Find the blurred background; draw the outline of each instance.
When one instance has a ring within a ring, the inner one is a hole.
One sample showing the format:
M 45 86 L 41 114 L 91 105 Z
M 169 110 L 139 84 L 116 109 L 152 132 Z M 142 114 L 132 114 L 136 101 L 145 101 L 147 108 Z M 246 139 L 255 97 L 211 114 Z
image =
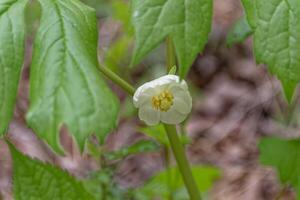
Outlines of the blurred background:
M 186 123 L 187 145 L 188 156 L 192 164 L 200 164 L 214 166 L 220 168 L 222 174 L 216 181 L 208 195 L 210 200 L 274 200 L 281 189 L 275 171 L 270 168 L 259 165 L 257 143 L 262 136 L 277 135 L 288 137 L 299 136 L 299 105 L 295 103 L 292 113 L 283 99 L 279 82 L 267 72 L 265 66 L 257 66 L 253 58 L 251 37 L 242 43 L 235 44 L 228 48 L 226 40 L 228 33 L 236 22 L 243 16 L 243 10 L 238 0 L 214 0 L 214 6 L 213 27 L 205 49 L 195 61 L 187 78 L 193 98 L 193 111 Z M 157 48 L 137 66 L 130 70 L 129 66 L 134 42 L 134 32 L 130 20 L 130 5 L 128 1 L 122 0 L 82 0 L 88 5 L 96 9 L 99 22 L 99 61 L 132 84 L 137 85 L 160 76 L 166 73 L 165 62 L 165 48 L 163 44 Z M 83 178 L 100 167 L 91 154 L 80 155 L 66 131 L 62 130 L 61 139 L 68 154 L 63 157 L 55 155 L 42 143 L 26 125 L 24 117 L 28 107 L 29 72 L 30 68 L 32 44 L 39 23 L 40 9 L 37 1 L 30 1 L 27 10 L 27 31 L 26 54 L 14 117 L 10 125 L 8 137 L 21 151 L 38 159 L 52 163 L 65 169 L 74 175 Z M 117 191 L 109 191 L 115 199 L 124 190 L 141 187 L 156 173 L 165 167 L 165 151 L 147 143 L 141 147 L 143 153 L 127 153 L 136 150 L 127 148 L 126 153 L 110 154 L 114 158 L 108 169 L 103 169 L 101 175 L 104 180 L 112 181 Z M 120 99 L 121 107 L 118 127 L 109 135 L 104 148 L 109 152 L 113 152 L 133 144 L 140 144 L 155 135 L 165 134 L 161 127 L 147 128 L 137 119 L 135 110 L 129 97 L 116 86 L 109 83 Z M 11 160 L 7 146 L 0 139 L 0 192 L 4 199 L 12 199 L 11 184 Z M 286 189 L 281 199 L 296 199 L 293 191 Z

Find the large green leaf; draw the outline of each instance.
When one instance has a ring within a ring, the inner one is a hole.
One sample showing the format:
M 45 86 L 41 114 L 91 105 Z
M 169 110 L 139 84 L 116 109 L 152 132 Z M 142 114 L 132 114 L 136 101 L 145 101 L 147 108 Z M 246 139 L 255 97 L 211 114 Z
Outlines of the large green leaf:
M 133 22 L 136 34 L 136 45 L 133 58 L 133 63 L 138 63 L 141 59 L 161 42 L 162 42 L 165 37 L 169 35 L 171 36 L 175 45 L 179 63 L 179 73 L 182 78 L 187 74 L 189 68 L 196 56 L 203 48 L 207 40 L 211 28 L 212 8 L 212 0 L 133 0 Z
M 85 189 L 84 182 L 77 180 L 66 172 L 59 168 L 30 158 L 22 154 L 17 150 L 10 144 L 10 148 L 13 161 L 13 191 L 14 199 L 19 200 L 41 200 L 39 199 L 48 200 L 91 200 L 96 199 Z
M 76 139 L 82 150 L 87 136 L 94 133 L 102 139 L 115 126 L 118 107 L 117 99 L 110 90 L 105 83 L 97 70 L 97 24 L 95 11 L 76 0 L 40 0 L 42 11 L 42 15 L 39 29 L 35 41 L 32 66 L 31 67 L 30 90 L 30 99 L 31 103 L 29 112 L 27 118 L 29 125 L 36 131 L 39 136 L 47 141 L 57 152 L 61 151 L 61 146 L 58 140 L 58 133 L 62 124 L 65 124 Z
M 287 140 L 276 138 L 265 138 L 261 140 L 259 145 L 260 153 L 260 160 L 262 164 L 267 165 L 273 166 L 277 171 L 281 181 L 285 186 L 291 185 L 294 187 L 298 195 L 297 195 L 300 200 L 300 139 L 294 140 Z
M 21 69 L 23 61 L 24 51 L 24 37 L 25 33 L 24 12 L 25 7 L 27 0 L 0 0 L 0 136 L 2 136 L 6 130 L 13 113 L 17 93 L 18 83 L 20 76 Z
M 163 171 L 158 173 L 148 182 L 143 186 L 135 190 L 135 195 L 137 199 L 142 200 L 162 199 L 165 200 L 170 199 L 170 195 L 175 200 L 184 200 L 189 199 L 189 197 L 179 172 L 178 168 L 174 167 Z M 196 166 L 192 167 L 192 172 L 195 178 L 200 191 L 203 193 L 208 191 L 212 186 L 215 180 L 220 176 L 220 171 L 217 169 L 212 167 Z
M 245 7 L 249 22 L 254 30 L 254 44 L 256 60 L 260 63 L 267 64 L 271 72 L 275 74 L 281 81 L 286 96 L 289 101 L 291 101 L 295 89 L 300 80 L 300 33 L 300 0 L 242 0 Z

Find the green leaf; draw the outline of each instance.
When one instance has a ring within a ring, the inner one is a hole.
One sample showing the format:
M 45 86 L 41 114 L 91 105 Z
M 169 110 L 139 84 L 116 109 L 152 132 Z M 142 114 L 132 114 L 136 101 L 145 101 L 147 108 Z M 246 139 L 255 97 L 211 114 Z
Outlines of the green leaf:
M 296 87 L 300 80 L 300 33 L 300 1 L 294 0 L 244 0 L 244 4 L 249 22 L 254 30 L 254 49 L 257 62 L 267 64 L 271 72 L 277 76 L 281 80 L 285 95 L 288 101 L 291 101 Z
M 197 55 L 203 48 L 208 39 L 208 35 L 211 29 L 212 7 L 212 0 L 133 0 L 133 23 L 135 28 L 136 38 L 136 44 L 133 57 L 133 64 L 137 63 L 169 35 L 170 35 L 173 40 L 175 47 L 179 63 L 179 74 L 181 78 L 184 78 Z
M 84 185 L 84 181 L 77 180 L 66 172 L 59 168 L 30 158 L 20 153 L 13 145 L 9 144 L 13 161 L 13 189 L 14 199 L 19 200 L 38 200 L 42 198 L 44 200 L 75 200 L 73 199 L 91 200 L 96 199 L 85 189 Z
M 271 166 L 276 168 L 278 174 L 283 185 L 292 185 L 295 189 L 297 193 L 298 199 L 300 199 L 300 158 L 299 154 L 300 150 L 300 139 L 291 140 L 287 140 L 276 138 L 265 138 L 260 141 L 259 147 L 260 151 L 260 160 L 262 164 Z
M 174 200 L 184 200 L 189 199 L 189 197 L 182 180 L 178 168 L 174 167 L 164 171 L 160 172 L 153 177 L 150 181 L 140 188 L 136 189 L 135 191 L 137 199 L 142 200 L 148 200 L 152 199 L 161 198 L 165 200 L 169 199 L 170 195 L 172 196 Z M 200 191 L 203 192 L 207 192 L 212 186 L 214 182 L 220 175 L 220 173 L 218 169 L 211 167 L 197 166 L 199 167 L 192 167 L 192 171 L 195 178 Z M 170 194 L 170 188 L 172 193 Z
M 95 133 L 102 141 L 108 132 L 115 126 L 118 108 L 118 103 L 116 98 L 104 82 L 97 69 L 98 64 L 97 57 L 97 23 L 95 11 L 76 0 L 40 0 L 42 11 L 41 23 L 35 41 L 31 70 L 30 89 L 30 99 L 31 103 L 29 112 L 27 116 L 27 120 L 29 124 L 37 133 L 42 138 L 57 152 L 61 152 L 62 150 L 59 140 L 59 130 L 64 123 L 73 135 L 82 149 L 88 136 Z
M 155 142 L 150 140 L 143 140 L 139 141 L 130 146 L 127 146 L 115 151 L 106 153 L 106 158 L 110 160 L 122 159 L 128 156 L 135 154 L 141 153 L 152 152 L 156 151 L 160 149 L 159 145 Z
M 24 15 L 25 6 L 28 0 L 0 0 L 0 78 L 0 133 L 0 137 L 4 134 L 12 117 L 15 105 L 16 98 L 21 69 L 23 63 L 24 49 L 25 46 L 24 43 L 25 30 Z
M 241 43 L 250 36 L 253 32 L 253 31 L 249 24 L 248 23 L 247 19 L 244 17 L 243 17 L 237 21 L 230 31 L 227 36 L 226 42 L 229 47 L 231 47 L 235 44 L 237 43 Z
M 176 75 L 177 67 L 175 65 L 169 70 L 168 74 L 175 75 Z
M 152 138 L 153 138 L 160 143 L 166 146 L 170 145 L 167 137 L 166 132 L 163 125 L 162 124 L 158 124 L 160 125 L 152 126 L 142 127 L 138 128 L 139 131 L 144 134 Z
M 246 13 L 246 15 L 248 22 L 251 27 L 256 27 L 256 19 L 255 6 L 254 8 L 255 4 L 255 0 L 241 0 Z

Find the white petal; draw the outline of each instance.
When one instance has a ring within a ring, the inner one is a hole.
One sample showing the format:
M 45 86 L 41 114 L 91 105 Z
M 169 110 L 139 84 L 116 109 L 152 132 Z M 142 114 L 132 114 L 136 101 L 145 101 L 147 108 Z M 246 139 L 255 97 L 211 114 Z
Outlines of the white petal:
M 167 88 L 172 84 L 179 84 L 179 77 L 175 75 L 166 75 L 152 81 L 146 83 L 140 86 L 136 91 L 133 97 L 133 100 L 135 107 L 139 107 L 143 105 L 146 101 L 147 103 L 147 98 L 152 98 L 152 96 L 157 95 L 163 91 Z
M 163 76 L 150 82 L 148 82 L 157 86 L 167 85 L 170 84 L 175 83 L 179 83 L 179 79 L 180 80 L 178 76 L 174 75 L 167 75 Z
M 181 97 L 183 96 L 176 96 L 174 99 L 174 106 L 173 104 L 174 109 L 183 114 L 189 114 L 191 112 L 192 106 L 192 100 L 189 94 L 187 93 L 186 92 L 185 96 Z M 180 93 L 183 94 L 185 93 Z
M 173 93 L 175 93 L 179 91 L 188 91 L 188 87 L 185 81 L 183 80 L 182 79 L 181 83 L 176 83 L 170 84 L 168 89 Z
M 133 102 L 135 107 L 139 108 L 140 107 L 146 103 L 151 103 L 151 100 L 154 95 L 156 95 L 156 88 L 148 87 L 144 87 L 140 86 L 136 91 L 133 97 Z
M 143 93 L 150 88 L 155 89 L 159 88 L 161 86 L 166 86 L 172 83 L 180 82 L 179 81 L 179 77 L 175 75 L 166 75 L 159 78 L 146 83 L 140 86 L 136 91 L 134 96 L 138 97 L 141 93 Z
M 182 122 L 186 118 L 187 114 L 183 114 L 174 109 L 170 109 L 169 111 L 165 112 L 161 112 L 161 121 L 168 124 L 178 124 Z
M 139 110 L 139 118 L 144 121 L 147 125 L 151 126 L 153 125 L 157 125 L 159 123 L 160 119 L 160 112 L 156 110 L 150 106 L 142 106 Z
M 133 103 L 136 108 L 138 108 L 147 103 L 151 104 L 150 103 L 150 99 L 151 101 L 152 96 L 146 93 L 139 95 L 138 97 L 134 96 L 133 99 Z

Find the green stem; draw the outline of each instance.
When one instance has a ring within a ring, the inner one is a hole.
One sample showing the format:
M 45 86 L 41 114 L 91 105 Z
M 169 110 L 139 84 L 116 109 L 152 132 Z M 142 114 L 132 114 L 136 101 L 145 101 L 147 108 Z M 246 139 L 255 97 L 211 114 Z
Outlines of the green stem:
M 166 48 L 167 64 L 167 74 L 171 69 L 172 67 L 176 65 L 176 57 L 175 52 L 174 45 L 170 37 L 168 37 L 166 41 Z
M 119 86 L 125 91 L 132 96 L 134 95 L 135 91 L 134 87 L 133 87 L 127 82 L 120 77 L 108 68 L 104 66 L 99 64 L 99 70 L 107 77 L 112 81 Z
M 165 129 L 167 133 L 173 153 L 178 165 L 179 170 L 182 176 L 184 182 L 189 194 L 191 200 L 201 200 L 200 192 L 199 191 L 191 170 L 187 159 L 185 153 L 184 149 L 178 137 L 176 127 L 173 125 L 169 125 L 165 124 Z
M 186 157 L 184 148 L 179 139 L 176 128 L 174 125 L 170 125 L 164 124 L 171 146 L 174 156 L 177 162 L 178 167 L 186 187 L 189 194 L 191 200 L 201 200 L 201 196 L 194 178 L 188 161 Z M 170 37 L 168 37 L 166 41 L 167 61 L 167 68 L 168 72 L 175 64 L 176 66 L 176 58 L 174 45 Z

